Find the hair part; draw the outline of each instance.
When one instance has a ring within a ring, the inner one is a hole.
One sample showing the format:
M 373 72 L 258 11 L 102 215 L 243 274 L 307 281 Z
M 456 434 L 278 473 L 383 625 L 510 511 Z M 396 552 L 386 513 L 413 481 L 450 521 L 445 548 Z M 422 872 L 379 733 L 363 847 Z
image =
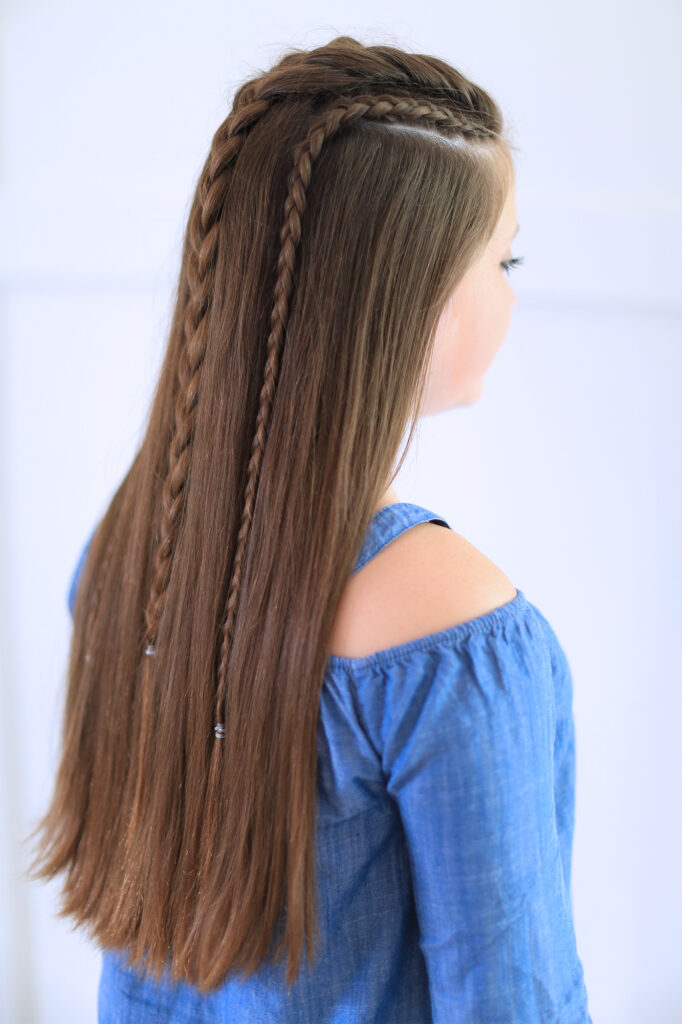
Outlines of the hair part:
M 502 114 L 490 95 L 439 58 L 339 37 L 311 51 L 291 49 L 272 69 L 238 88 L 231 112 L 214 135 L 190 209 L 167 349 L 139 450 L 93 534 L 76 595 L 57 777 L 51 804 L 32 834 L 41 836 L 29 877 L 48 878 L 65 871 L 60 917 L 71 916 L 105 948 L 125 951 L 129 963 L 212 992 L 233 972 L 251 973 L 288 950 L 287 985 L 298 975 L 304 943 L 312 965 L 319 940 L 315 870 L 317 724 L 333 620 L 376 505 L 407 455 L 421 407 L 438 319 L 447 297 L 485 247 L 496 226 L 513 180 L 512 145 L 503 135 Z

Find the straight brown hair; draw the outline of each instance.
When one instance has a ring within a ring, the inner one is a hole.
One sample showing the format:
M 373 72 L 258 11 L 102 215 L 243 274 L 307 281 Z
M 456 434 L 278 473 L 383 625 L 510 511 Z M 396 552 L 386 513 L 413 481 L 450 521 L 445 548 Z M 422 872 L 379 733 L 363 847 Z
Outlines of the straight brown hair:
M 27 839 L 41 835 L 27 877 L 44 880 L 65 871 L 60 917 L 71 916 L 104 948 L 126 951 L 129 964 L 213 992 L 234 972 L 251 973 L 287 949 L 287 985 L 297 978 L 304 940 L 311 965 L 319 942 L 315 869 L 318 712 L 334 616 L 375 508 L 405 459 L 419 418 L 439 315 L 450 293 L 484 249 L 500 217 L 515 172 L 500 110 L 489 94 L 441 59 L 341 36 L 314 50 L 292 49 L 269 71 L 240 85 L 231 111 L 214 135 L 189 214 L 167 348 L 140 448 L 94 532 L 77 589 L 61 737 L 61 757 L 50 807 Z

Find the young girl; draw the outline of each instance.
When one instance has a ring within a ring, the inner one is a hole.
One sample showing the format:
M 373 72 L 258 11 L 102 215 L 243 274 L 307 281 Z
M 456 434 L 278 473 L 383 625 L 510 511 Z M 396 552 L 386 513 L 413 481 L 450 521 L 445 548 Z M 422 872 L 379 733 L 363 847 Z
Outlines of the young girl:
M 478 400 L 483 378 L 505 336 L 515 296 L 508 279 L 517 224 L 512 153 L 499 108 L 489 94 L 442 60 L 343 37 L 311 51 L 292 49 L 271 70 L 243 84 L 212 141 L 190 211 L 167 350 L 140 449 L 78 559 L 69 594 L 73 623 L 60 763 L 52 802 L 41 823 L 34 879 L 66 872 L 61 913 L 87 929 L 104 951 L 98 997 L 100 1024 L 126 1021 L 441 1024 L 591 1022 L 573 923 L 570 883 L 574 814 L 575 749 L 570 664 L 549 622 L 500 570 L 434 511 L 400 499 L 392 486 L 421 416 Z

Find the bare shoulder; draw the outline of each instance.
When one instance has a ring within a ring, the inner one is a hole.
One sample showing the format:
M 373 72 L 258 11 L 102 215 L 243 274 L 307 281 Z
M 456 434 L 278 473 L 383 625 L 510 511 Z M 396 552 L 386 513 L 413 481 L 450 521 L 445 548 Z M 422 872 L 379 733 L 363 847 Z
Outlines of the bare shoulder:
M 487 613 L 516 598 L 517 590 L 503 571 L 461 535 L 436 523 L 416 524 L 391 542 L 349 580 L 342 595 L 330 641 L 329 654 L 347 657 L 361 657 L 461 623 Z

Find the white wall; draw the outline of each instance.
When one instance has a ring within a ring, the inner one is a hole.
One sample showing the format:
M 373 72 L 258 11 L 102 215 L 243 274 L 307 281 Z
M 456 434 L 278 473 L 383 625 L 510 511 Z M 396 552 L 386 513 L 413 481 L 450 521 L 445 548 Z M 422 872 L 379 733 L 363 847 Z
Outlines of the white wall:
M 669 1024 L 682 1020 L 681 745 L 682 682 L 679 619 L 682 359 L 679 4 L 656 0 L 643 11 L 631 3 L 496 3 L 419 7 L 401 0 L 319 5 L 308 0 L 288 9 L 255 2 L 243 11 L 215 2 L 96 5 L 80 0 L 9 0 L 0 14 L 2 85 L 0 128 L 0 714 L 0 1019 L 3 1024 L 85 1024 L 94 1020 L 100 953 L 56 915 L 58 885 L 23 885 L 21 838 L 44 809 L 52 786 L 70 631 L 65 592 L 80 548 L 126 470 L 137 444 L 163 350 L 182 234 L 196 177 L 237 85 L 270 64 L 286 46 L 316 46 L 341 33 L 443 56 L 493 93 L 502 105 L 519 147 L 517 201 L 521 230 L 511 252 L 527 262 L 512 275 L 518 298 L 509 333 L 476 405 L 425 420 L 396 488 L 401 497 L 437 510 L 500 566 L 552 622 L 573 665 L 577 738 L 577 800 L 573 887 L 577 936 L 594 1024 Z

